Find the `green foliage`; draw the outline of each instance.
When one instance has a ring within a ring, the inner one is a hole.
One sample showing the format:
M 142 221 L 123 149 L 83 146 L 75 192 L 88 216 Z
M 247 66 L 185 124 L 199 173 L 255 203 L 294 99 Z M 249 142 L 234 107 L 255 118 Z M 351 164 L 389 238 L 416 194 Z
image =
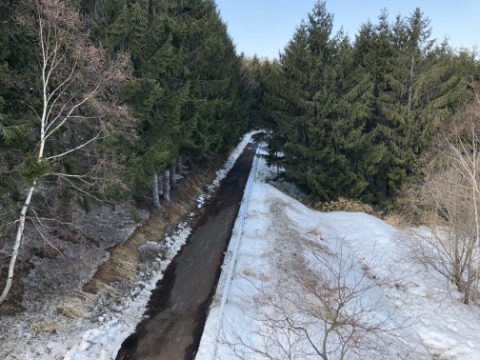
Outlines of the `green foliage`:
M 245 83 L 240 60 L 224 25 L 219 16 L 213 1 L 193 0 L 182 1 L 130 0 L 122 1 L 106 0 L 99 2 L 92 0 L 81 0 L 78 4 L 89 20 L 94 34 L 113 56 L 120 52 L 127 53 L 131 61 L 134 77 L 124 86 L 121 97 L 132 109 L 135 117 L 139 119 L 135 132 L 137 142 L 120 141 L 118 151 L 126 155 L 126 177 L 133 179 L 133 187 L 139 191 L 147 190 L 153 174 L 160 172 L 173 164 L 178 156 L 200 158 L 210 151 L 227 151 L 249 127 L 250 89 Z
M 213 0 L 160 0 L 68 0 L 69 4 L 79 9 L 87 20 L 94 41 L 103 45 L 112 58 L 122 54 L 128 56 L 132 72 L 130 79 L 120 85 L 122 90 L 110 89 L 104 93 L 105 100 L 119 96 L 138 121 L 128 129 L 109 133 L 95 151 L 116 152 L 122 179 L 135 192 L 148 190 L 153 174 L 170 167 L 178 156 L 200 158 L 211 151 L 225 152 L 253 125 L 270 129 L 268 161 L 318 199 L 331 200 L 341 197 L 378 202 L 395 195 L 402 184 L 415 176 L 417 169 L 430 149 L 439 124 L 448 124 L 469 98 L 469 83 L 479 77 L 478 65 L 472 52 L 452 50 L 446 42 L 437 46 L 430 38 L 429 21 L 418 8 L 408 17 L 397 16 L 391 23 L 386 12 L 381 13 L 376 23 L 368 22 L 362 25 L 353 41 L 341 33 L 333 34 L 333 15 L 328 12 L 324 2 L 319 1 L 301 24 L 277 61 L 239 58 Z M 0 146 L 5 174 L 19 173 L 24 181 L 31 182 L 52 170 L 50 163 L 36 163 L 28 154 L 34 154 L 36 137 L 32 131 L 33 123 L 27 105 L 38 103 L 38 65 L 29 35 L 17 26 L 13 17 L 18 1 L 0 2 Z M 82 158 L 68 157 L 60 164 L 67 173 L 81 173 L 90 166 L 93 156 L 86 151 Z M 90 130 L 76 126 L 63 134 L 68 145 Z M 95 116 L 95 107 L 84 110 Z
M 264 126 L 272 130 L 269 139 L 270 153 L 266 160 L 283 168 L 287 177 L 293 180 L 307 192 L 322 200 L 331 200 L 343 197 L 374 202 L 381 202 L 396 195 L 403 184 L 416 176 L 416 170 L 429 152 L 439 124 L 451 121 L 469 98 L 469 79 L 478 78 L 479 68 L 473 55 L 466 52 L 456 52 L 444 44 L 438 47 L 430 37 L 429 21 L 418 8 L 408 17 L 397 16 L 394 22 L 389 22 L 387 11 L 382 11 L 376 24 L 369 22 L 362 25 L 352 43 L 342 32 L 332 34 L 333 16 L 327 12 L 325 2 L 318 2 L 306 19 L 298 27 L 293 37 L 281 55 L 279 63 L 262 62 L 252 59 L 258 97 L 257 108 Z
M 16 171 L 25 182 L 30 185 L 37 181 L 44 176 L 52 172 L 55 167 L 55 162 L 46 160 L 40 161 L 35 157 L 25 157 L 23 162 L 17 167 Z

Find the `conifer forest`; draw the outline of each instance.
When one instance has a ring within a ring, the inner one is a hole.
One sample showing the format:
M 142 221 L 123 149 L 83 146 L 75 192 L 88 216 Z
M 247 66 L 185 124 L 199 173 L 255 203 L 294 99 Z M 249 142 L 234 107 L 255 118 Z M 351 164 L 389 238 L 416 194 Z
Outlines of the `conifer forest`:
M 369 204 L 381 212 L 402 207 L 406 194 L 427 181 L 424 174 L 446 169 L 445 156 L 454 145 L 462 144 L 465 154 L 476 148 L 478 129 L 471 130 L 480 113 L 480 65 L 474 50 L 452 48 L 446 40 L 432 39 L 429 17 L 419 7 L 410 13 L 392 17 L 385 11 L 380 11 L 375 21 L 366 21 L 351 38 L 341 31 L 334 33 L 334 15 L 328 12 L 326 3 L 319 1 L 296 29 L 293 36 L 277 59 L 250 58 L 238 53 L 214 0 L 0 0 L 0 229 L 1 303 L 9 296 L 23 239 L 35 229 L 61 220 L 61 210 L 76 200 L 86 211 L 93 202 L 141 204 L 156 212 L 172 202 L 169 193 L 173 178 L 184 164 L 228 153 L 249 130 L 260 129 L 268 147 L 267 162 L 277 169 L 276 177 L 295 183 L 313 203 L 349 199 Z

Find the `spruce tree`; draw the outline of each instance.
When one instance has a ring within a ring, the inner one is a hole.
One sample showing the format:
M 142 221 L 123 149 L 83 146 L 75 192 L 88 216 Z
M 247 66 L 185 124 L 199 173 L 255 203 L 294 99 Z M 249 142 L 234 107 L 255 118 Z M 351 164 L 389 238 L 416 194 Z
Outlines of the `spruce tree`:
M 144 190 L 155 187 L 152 183 L 161 180 L 165 170 L 174 169 L 180 156 L 200 158 L 209 151 L 224 151 L 235 142 L 247 127 L 243 122 L 248 106 L 244 101 L 248 96 L 248 90 L 242 80 L 241 64 L 225 26 L 221 21 L 213 1 L 188 0 L 180 2 L 172 0 L 128 0 L 121 2 L 106 0 L 94 6 L 91 1 L 86 0 L 83 5 L 86 11 L 94 11 L 90 19 L 96 34 L 109 49 L 111 53 L 126 52 L 130 56 L 134 77 L 124 89 L 124 98 L 134 108 L 135 116 L 141 120 L 137 130 L 138 142 L 130 144 L 129 157 L 130 171 L 138 188 Z
M 350 167 L 348 157 L 351 145 L 345 141 L 352 133 L 353 128 L 348 116 L 348 104 L 342 101 L 349 86 L 352 60 L 351 55 L 351 47 L 347 38 L 340 33 L 332 37 L 333 17 L 326 9 L 325 3 L 319 1 L 307 18 L 297 29 L 292 39 L 281 56 L 280 62 L 282 69 L 280 81 L 282 91 L 275 96 L 280 110 L 277 114 L 276 129 L 281 134 L 271 139 L 272 151 L 278 154 L 282 139 L 284 146 L 281 150 L 284 156 L 281 160 L 287 175 L 319 199 L 330 199 L 340 196 L 352 196 L 361 192 L 361 187 Z

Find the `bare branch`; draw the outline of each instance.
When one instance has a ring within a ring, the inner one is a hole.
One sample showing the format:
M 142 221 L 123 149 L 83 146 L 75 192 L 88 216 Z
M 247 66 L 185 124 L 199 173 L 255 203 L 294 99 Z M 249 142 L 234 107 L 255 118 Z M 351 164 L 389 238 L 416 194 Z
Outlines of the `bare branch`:
M 31 138 L 39 138 L 35 155 L 39 164 L 46 160 L 53 160 L 69 155 L 86 147 L 99 138 L 105 127 L 90 120 L 87 132 L 97 134 L 89 139 L 79 137 L 74 139 L 68 144 L 68 148 L 60 150 L 52 145 L 55 139 L 58 143 L 66 143 L 61 141 L 62 130 L 74 132 L 81 130 L 82 120 L 97 119 L 106 115 L 118 114 L 120 109 L 127 120 L 133 121 L 128 112 L 120 108 L 116 102 L 103 98 L 100 90 L 128 77 L 123 70 L 127 58 L 119 58 L 118 62 L 108 60 L 104 50 L 94 45 L 89 38 L 78 12 L 69 6 L 67 2 L 59 0 L 37 0 L 33 1 L 25 1 L 15 17 L 27 34 L 36 40 L 35 44 L 38 56 L 39 64 L 37 76 L 41 84 L 41 105 L 33 104 L 28 106 L 40 121 L 37 135 Z M 38 182 L 43 179 L 45 174 L 40 174 L 33 181 L 33 186 L 28 186 L 24 204 L 16 220 L 17 230 L 13 243 L 12 257 L 9 266 L 6 285 L 0 297 L 0 304 L 5 300 L 11 287 L 18 250 L 23 239 L 25 222 Z M 97 197 L 82 189 L 79 185 L 93 186 L 85 177 L 52 171 L 51 173 L 66 181 L 72 188 L 100 202 Z M 37 215 L 36 227 L 44 226 Z M 94 105 L 92 109 L 85 109 L 88 101 Z M 111 132 L 120 130 L 110 126 Z M 102 102 L 110 103 L 105 106 Z M 76 184 L 73 180 L 80 180 Z M 52 167 L 57 164 L 52 162 Z M 36 15 L 31 17 L 32 12 Z
M 86 146 L 92 142 L 101 138 L 100 134 L 102 133 L 100 131 L 96 136 L 90 139 L 84 143 L 72 149 L 70 149 L 60 154 L 55 155 L 45 158 L 45 160 L 49 160 L 61 157 L 85 147 Z
M 359 264 L 344 249 L 344 242 L 339 240 L 334 254 L 324 251 L 321 246 L 307 246 L 305 256 L 297 256 L 294 260 L 283 259 L 275 265 L 276 273 L 271 279 L 267 274 L 259 274 L 254 280 L 246 279 L 256 291 L 257 295 L 243 299 L 245 303 L 253 303 L 254 312 L 247 314 L 256 326 L 257 341 L 246 338 L 232 327 L 231 333 L 223 333 L 222 342 L 228 345 L 240 359 L 248 351 L 267 359 L 291 359 L 320 358 L 325 360 L 332 359 L 361 359 L 375 355 L 387 357 L 387 346 L 394 341 L 401 341 L 399 333 L 409 325 L 405 323 L 392 324 L 393 315 L 384 305 L 381 298 L 373 299 L 371 292 L 380 284 L 367 278 L 365 273 L 358 273 Z M 390 280 L 376 279 L 385 286 Z M 291 243 L 297 239 L 289 239 Z

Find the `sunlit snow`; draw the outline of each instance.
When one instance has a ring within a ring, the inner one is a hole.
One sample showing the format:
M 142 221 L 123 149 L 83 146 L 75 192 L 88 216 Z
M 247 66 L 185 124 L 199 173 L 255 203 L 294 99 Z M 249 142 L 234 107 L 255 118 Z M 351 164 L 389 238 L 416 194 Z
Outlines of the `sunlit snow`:
M 274 313 L 275 298 L 286 298 L 301 302 L 302 296 L 280 296 L 281 292 L 298 291 L 298 287 L 283 276 L 278 264 L 299 262 L 294 256 L 302 256 L 314 268 L 316 259 L 308 252 L 309 244 L 317 244 L 330 253 L 341 251 L 342 256 L 353 259 L 354 264 L 344 283 L 352 285 L 357 281 L 368 288 L 362 295 L 361 304 L 372 311 L 364 311 L 365 321 L 386 320 L 376 338 L 364 337 L 364 342 L 373 341 L 373 346 L 360 352 L 360 358 L 423 359 L 480 359 L 480 308 L 475 305 L 463 305 L 461 296 L 451 284 L 433 270 L 413 263 L 408 248 L 404 243 L 407 235 L 379 219 L 364 213 L 337 212 L 323 213 L 311 210 L 267 183 L 264 178 L 270 175 L 264 160 L 259 158 L 253 185 L 249 200 L 244 200 L 245 220 L 237 220 L 224 269 L 234 266 L 233 277 L 224 270 L 212 305 L 196 360 L 225 360 L 238 358 L 253 359 L 281 358 L 282 352 L 289 350 L 291 359 L 319 359 L 305 339 L 296 339 L 291 335 L 272 330 L 265 322 L 265 315 Z M 309 334 L 319 341 L 323 337 L 322 328 L 318 323 L 309 329 Z M 354 348 L 345 358 L 356 358 Z M 264 289 L 272 284 L 276 293 Z M 258 301 L 267 295 L 272 297 L 267 301 Z M 282 340 L 283 347 L 280 351 L 278 344 Z

